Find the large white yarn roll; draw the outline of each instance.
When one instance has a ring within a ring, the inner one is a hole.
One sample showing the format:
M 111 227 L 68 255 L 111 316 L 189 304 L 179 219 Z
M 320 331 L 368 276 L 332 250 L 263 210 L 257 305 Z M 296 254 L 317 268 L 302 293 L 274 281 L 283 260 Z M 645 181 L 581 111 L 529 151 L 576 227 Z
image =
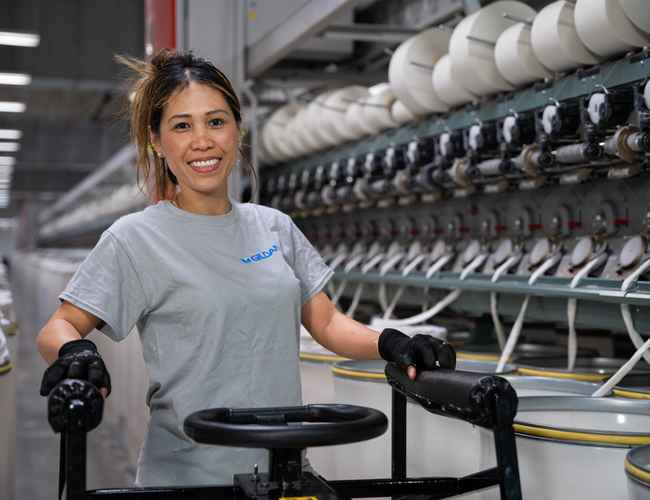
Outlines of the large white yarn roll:
M 293 153 L 288 143 L 288 137 L 285 132 L 288 125 L 292 119 L 300 110 L 301 106 L 297 104 L 290 104 L 283 106 L 273 113 L 265 125 L 262 132 L 262 141 L 272 160 L 277 161 L 283 161 L 292 157 Z
M 416 117 L 400 100 L 396 100 L 393 104 L 391 110 L 391 114 L 393 119 L 395 123 L 399 124 L 403 124 L 412 121 L 416 119 Z
M 535 18 L 531 33 L 531 40 L 534 52 L 543 65 L 553 71 L 559 72 L 570 70 L 582 65 L 596 64 L 600 59 L 586 47 L 579 37 L 574 22 L 574 3 L 564 0 L 559 0 L 543 8 Z
M 532 19 L 536 13 L 531 7 L 521 2 L 504 0 L 495 2 L 483 8 L 462 20 L 454 30 L 450 42 L 449 51 L 452 67 L 452 74 L 455 80 L 472 93 L 479 95 L 486 95 L 502 91 L 512 90 L 513 86 L 501 75 L 496 65 L 494 54 L 494 48 L 498 37 L 504 30 L 517 22 L 503 15 L 505 14 L 517 19 Z
M 321 135 L 326 136 L 329 141 L 335 143 L 340 143 L 345 141 L 355 139 L 354 135 L 347 131 L 346 112 L 349 106 L 357 99 L 364 98 L 368 95 L 368 90 L 366 87 L 354 85 L 343 88 L 332 92 L 324 102 L 323 108 L 321 112 Z
M 309 132 L 313 138 L 317 146 L 317 149 L 324 149 L 335 145 L 337 141 L 324 131 L 323 124 L 323 112 L 325 108 L 325 103 L 331 94 L 331 91 L 327 91 L 317 96 L 314 100 L 309 103 L 305 119 L 302 125 L 309 129 Z
M 534 54 L 531 43 L 531 26 L 524 23 L 518 23 L 506 29 L 499 37 L 495 49 L 495 62 L 501 74 L 511 83 L 516 86 L 523 85 L 537 80 L 552 77 L 552 72 L 545 68 Z
M 619 0 L 620 3 L 626 15 L 631 22 L 634 23 L 637 28 L 650 35 L 650 5 L 648 0 Z
M 608 57 L 625 52 L 636 47 L 642 47 L 650 42 L 650 38 L 637 28 L 626 15 L 619 0 L 578 0 L 575 6 L 575 24 L 578 35 L 588 48 L 599 56 Z M 650 12 L 650 0 L 646 4 L 646 10 Z
M 397 123 L 392 119 L 391 110 L 395 97 L 388 83 L 382 83 L 369 88 L 369 95 L 364 101 L 361 110 L 361 117 L 360 124 L 367 134 L 377 134 L 383 130 L 397 126 Z
M 363 118 L 362 113 L 364 102 L 369 97 L 369 93 L 366 97 L 361 98 L 350 104 L 346 112 L 345 119 L 345 125 L 344 130 L 350 140 L 354 140 L 359 139 L 368 134 L 363 126 L 362 121 Z
M 457 81 L 454 78 L 452 71 L 450 56 L 447 54 L 441 58 L 435 66 L 432 77 L 433 86 L 437 94 L 441 100 L 450 106 L 455 106 L 467 103 L 475 100 L 479 97 L 467 90 Z
M 389 81 L 394 95 L 413 113 L 417 115 L 422 115 L 434 112 L 444 112 L 448 110 L 448 106 L 440 99 L 432 85 L 432 73 L 434 65 L 448 50 L 450 35 L 448 31 L 432 28 L 419 33 L 401 44 L 391 58 L 388 75 Z
M 292 119 L 287 127 L 287 134 L 294 150 L 297 156 L 302 156 L 311 153 L 317 149 L 316 145 L 311 137 L 308 133 L 309 132 L 303 124 L 308 109 L 307 105 L 303 105 L 297 114 Z

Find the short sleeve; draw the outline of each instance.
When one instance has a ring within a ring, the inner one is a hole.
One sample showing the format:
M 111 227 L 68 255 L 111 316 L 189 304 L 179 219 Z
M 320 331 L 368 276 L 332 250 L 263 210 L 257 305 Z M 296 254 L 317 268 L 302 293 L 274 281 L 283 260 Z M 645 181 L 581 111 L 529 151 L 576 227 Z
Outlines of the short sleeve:
M 64 291 L 60 294 L 59 299 L 64 300 L 100 318 L 105 324 L 100 330 L 114 340 L 119 341 L 125 338 L 146 310 L 146 301 L 143 287 L 131 259 L 126 250 L 114 235 L 106 230 L 94 248 L 74 274 Z
M 333 274 L 333 271 L 327 266 L 318 252 L 291 219 L 287 215 L 289 236 L 290 255 L 285 256 L 287 259 L 300 283 L 302 305 L 323 289 Z

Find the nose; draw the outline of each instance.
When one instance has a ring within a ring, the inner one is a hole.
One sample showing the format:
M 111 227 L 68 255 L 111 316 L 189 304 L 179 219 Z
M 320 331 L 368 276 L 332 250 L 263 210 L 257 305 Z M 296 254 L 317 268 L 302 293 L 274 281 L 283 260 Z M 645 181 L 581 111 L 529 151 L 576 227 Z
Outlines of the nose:
M 214 141 L 212 140 L 206 127 L 194 127 L 191 145 L 191 148 L 197 150 L 206 150 L 214 147 Z

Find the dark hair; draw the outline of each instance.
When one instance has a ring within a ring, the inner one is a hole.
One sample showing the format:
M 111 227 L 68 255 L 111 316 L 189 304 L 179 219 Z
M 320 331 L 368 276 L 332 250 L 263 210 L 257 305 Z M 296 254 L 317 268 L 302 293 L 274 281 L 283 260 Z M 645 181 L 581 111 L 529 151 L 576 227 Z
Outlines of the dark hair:
M 191 81 L 207 85 L 222 93 L 233 114 L 239 130 L 241 126 L 241 107 L 239 99 L 226 75 L 207 60 L 196 56 L 191 52 L 178 52 L 163 48 L 148 62 L 125 56 L 116 56 L 116 60 L 134 71 L 136 75 L 131 91 L 130 119 L 131 135 L 137 147 L 137 162 L 138 180 L 142 177 L 154 201 L 173 198 L 177 181 L 164 159 L 153 153 L 149 133 L 159 134 L 164 107 L 174 93 L 187 87 Z M 250 165 L 246 164 L 249 174 L 254 172 Z M 153 186 L 150 180 L 153 160 Z

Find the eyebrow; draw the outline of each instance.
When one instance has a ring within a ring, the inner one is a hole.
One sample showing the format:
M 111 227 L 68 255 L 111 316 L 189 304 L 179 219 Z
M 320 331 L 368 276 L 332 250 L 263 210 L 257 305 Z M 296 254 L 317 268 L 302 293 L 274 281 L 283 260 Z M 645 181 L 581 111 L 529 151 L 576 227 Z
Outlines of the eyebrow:
M 224 109 L 215 109 L 205 113 L 205 116 L 207 116 L 220 113 L 228 114 L 228 111 Z M 172 116 L 168 119 L 168 123 L 174 119 L 183 118 L 188 118 L 192 116 L 189 114 L 177 114 Z

